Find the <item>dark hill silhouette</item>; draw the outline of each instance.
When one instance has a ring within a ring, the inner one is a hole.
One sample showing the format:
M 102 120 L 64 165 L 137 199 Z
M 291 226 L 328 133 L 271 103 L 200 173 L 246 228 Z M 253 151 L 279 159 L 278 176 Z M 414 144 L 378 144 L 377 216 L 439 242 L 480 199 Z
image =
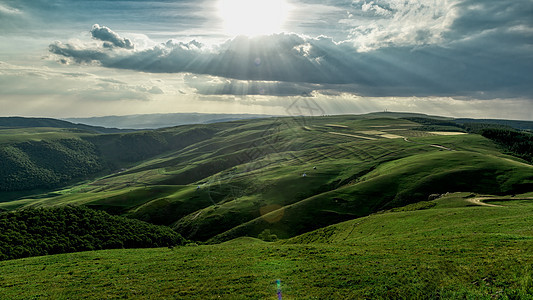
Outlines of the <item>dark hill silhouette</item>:
M 133 130 L 125 130 L 114 128 L 109 128 L 97 126 L 91 126 L 83 124 L 75 124 L 70 122 L 49 118 L 37 118 L 15 117 L 0 117 L 0 127 L 17 128 L 40 127 L 63 128 L 73 129 L 77 129 L 94 133 L 116 133 L 132 131 Z

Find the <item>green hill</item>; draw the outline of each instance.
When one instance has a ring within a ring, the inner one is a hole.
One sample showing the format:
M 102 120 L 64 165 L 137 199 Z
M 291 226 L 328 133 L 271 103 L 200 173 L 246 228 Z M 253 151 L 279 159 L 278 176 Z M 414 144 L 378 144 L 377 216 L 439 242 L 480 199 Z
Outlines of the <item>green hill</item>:
M 130 130 L 125 130 L 114 128 L 109 128 L 98 126 L 93 126 L 82 124 L 76 124 L 66 121 L 48 118 L 37 118 L 15 117 L 0 117 L 0 127 L 11 128 L 52 128 L 75 129 L 95 133 L 114 133 L 132 131 Z
M 493 207 L 474 204 L 475 196 L 464 193 L 448 195 L 423 206 L 410 205 L 396 211 L 389 211 L 345 222 L 321 229 L 284 241 L 268 243 L 252 238 L 241 238 L 217 245 L 152 249 L 108 250 L 30 258 L 0 262 L 0 294 L 9 299 L 48 298 L 76 298 L 99 299 L 106 298 L 275 299 L 278 287 L 277 279 L 284 299 L 533 299 L 533 222 L 531 194 L 489 202 Z
M 0 261 L 0 295 L 9 299 L 48 298 L 119 298 L 266 299 L 276 297 L 278 279 L 285 299 L 533 299 L 533 214 L 533 165 L 516 156 L 530 159 L 530 134 L 502 127 L 478 126 L 480 135 L 448 118 L 398 113 L 379 113 L 359 116 L 297 117 L 249 120 L 203 125 L 191 125 L 130 133 L 98 134 L 70 128 L 14 128 L 0 130 L 0 188 L 5 189 L 0 198 L 40 187 L 46 192 L 0 203 L 0 221 L 0 253 L 6 258 L 108 248 L 167 246 L 186 243 L 181 236 L 198 242 L 181 247 L 95 251 Z M 158 227 L 138 220 L 172 227 Z
M 506 161 L 490 156 L 460 151 L 449 151 L 415 155 L 385 163 L 361 177 L 354 183 L 303 200 L 281 208 L 243 224 L 215 237 L 213 241 L 225 240 L 244 235 L 255 236 L 265 229 L 269 229 L 280 237 L 285 238 L 344 220 L 367 215 L 371 213 L 425 200 L 432 194 L 442 194 L 455 191 L 468 191 L 489 194 L 507 194 L 531 191 L 533 168 L 510 161 Z M 187 233 L 178 226 L 178 232 Z M 280 222 L 271 222 L 277 218 L 281 218 Z
M 0 128 L 0 202 L 14 199 L 28 193 L 34 193 L 38 190 L 46 191 L 79 181 L 115 172 L 144 160 L 172 150 L 179 149 L 202 140 L 207 139 L 212 135 L 213 130 L 198 126 L 193 128 L 187 127 L 177 128 L 172 130 L 144 131 L 131 133 L 99 134 L 68 128 L 35 127 L 29 128 Z
M 383 113 L 359 116 L 299 117 L 238 121 L 207 125 L 189 125 L 159 130 L 120 134 L 83 136 L 79 139 L 92 145 L 101 165 L 108 170 L 125 169 L 83 184 L 46 194 L 0 204 L 1 209 L 63 205 L 82 205 L 116 214 L 172 227 L 188 239 L 219 242 L 242 236 L 256 236 L 267 228 L 283 239 L 322 227 L 395 207 L 426 200 L 433 195 L 459 191 L 502 195 L 523 193 L 533 190 L 533 167 L 522 160 L 503 154 L 499 145 L 479 135 L 454 131 L 428 130 L 424 126 L 451 122 L 446 118 L 435 119 L 430 125 L 422 115 Z

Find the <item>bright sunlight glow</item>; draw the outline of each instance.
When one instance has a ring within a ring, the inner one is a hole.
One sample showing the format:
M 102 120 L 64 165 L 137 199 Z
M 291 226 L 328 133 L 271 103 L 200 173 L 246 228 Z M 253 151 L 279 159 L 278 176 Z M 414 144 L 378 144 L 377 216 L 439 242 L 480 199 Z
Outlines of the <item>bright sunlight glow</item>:
M 218 5 L 219 14 L 223 20 L 226 34 L 233 35 L 246 35 L 250 36 L 270 34 L 280 32 L 289 12 L 289 6 L 285 0 L 219 0 Z

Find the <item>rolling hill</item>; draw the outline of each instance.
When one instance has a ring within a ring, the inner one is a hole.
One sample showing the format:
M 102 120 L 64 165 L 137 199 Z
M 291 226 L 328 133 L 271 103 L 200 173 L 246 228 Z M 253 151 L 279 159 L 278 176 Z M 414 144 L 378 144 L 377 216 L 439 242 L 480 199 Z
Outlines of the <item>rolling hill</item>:
M 143 160 L 168 151 L 177 149 L 210 137 L 214 131 L 212 129 L 199 127 L 191 128 L 186 127 L 167 131 L 142 131 L 130 133 L 99 134 L 94 131 L 87 131 L 76 128 L 74 124 L 62 121 L 55 125 L 62 126 L 66 123 L 75 127 L 60 128 L 56 127 L 42 127 L 38 125 L 53 126 L 52 122 L 44 121 L 37 124 L 30 120 L 25 122 L 17 122 L 18 125 L 33 125 L 37 127 L 0 127 L 0 202 L 14 199 L 23 195 L 52 190 L 59 187 L 111 173 L 135 164 Z
M 279 290 L 285 299 L 533 299 L 533 258 L 531 254 L 533 243 L 532 193 L 518 197 L 505 197 L 486 202 L 493 207 L 474 204 L 475 196 L 467 193 L 455 193 L 418 205 L 411 205 L 333 225 L 286 240 L 270 243 L 252 238 L 240 238 L 220 244 L 199 246 L 193 245 L 173 248 L 110 250 L 38 257 L 0 262 L 0 294 L 10 299 L 47 298 L 85 298 L 89 299 L 140 298 L 233 299 L 275 299 Z
M 217 114 L 195 113 L 172 113 L 168 114 L 145 114 L 137 115 L 115 116 L 111 116 L 84 118 L 66 118 L 65 121 L 76 123 L 80 123 L 93 126 L 97 126 L 112 127 L 128 129 L 155 129 L 167 127 L 172 127 L 180 125 L 197 124 L 204 124 L 225 122 L 246 119 L 266 118 L 271 116 L 267 115 L 247 114 Z
M 102 135 L 92 134 L 74 138 L 93 147 L 94 160 L 103 167 L 98 178 L 52 192 L 0 204 L 0 208 L 8 210 L 24 207 L 43 207 L 61 205 L 82 205 L 111 213 L 171 227 L 188 239 L 217 243 L 243 236 L 257 236 L 266 229 L 281 238 L 288 238 L 329 225 L 417 202 L 451 192 L 468 192 L 498 195 L 520 194 L 533 190 L 533 167 L 525 161 L 503 153 L 502 146 L 480 135 L 449 129 L 455 126 L 449 118 L 435 118 L 421 115 L 386 113 L 357 116 L 291 117 L 236 121 L 205 125 L 188 125 L 151 131 Z
M 38 118 L 16 117 L 0 117 L 0 128 L 53 128 L 76 129 L 89 132 L 96 133 L 109 133 L 128 132 L 132 130 L 124 130 L 115 128 L 111 128 L 99 126 L 92 126 L 84 124 L 76 124 L 71 122 L 60 120 L 48 118 Z

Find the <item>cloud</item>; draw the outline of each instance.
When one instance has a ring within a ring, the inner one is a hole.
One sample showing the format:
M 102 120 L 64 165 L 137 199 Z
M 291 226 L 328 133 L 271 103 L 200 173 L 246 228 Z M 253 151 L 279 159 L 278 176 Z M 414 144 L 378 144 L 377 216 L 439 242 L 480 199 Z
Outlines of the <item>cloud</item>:
M 376 0 L 372 1 L 362 0 L 354 0 L 348 18 L 343 18 L 340 22 L 346 25 L 349 32 L 349 37 L 360 51 L 369 51 L 383 47 L 437 44 L 443 42 L 443 37 L 450 29 L 452 23 L 458 17 L 456 5 L 459 0 L 443 1 L 434 1 L 430 2 L 422 0 L 401 1 L 397 0 Z
M 120 37 L 119 35 L 107 27 L 105 26 L 100 26 L 99 24 L 95 24 L 92 28 L 91 33 L 93 38 L 106 42 L 104 43 L 104 47 L 110 48 L 114 46 L 117 47 L 127 49 L 133 49 L 134 47 L 133 43 L 129 39 Z
M 216 47 L 208 47 L 195 41 L 185 43 L 172 41 L 141 51 L 115 51 L 102 47 L 94 48 L 58 43 L 50 45 L 51 52 L 79 63 L 96 62 L 107 68 L 127 69 L 155 73 L 190 73 L 216 76 L 239 80 L 284 82 L 329 85 L 348 85 L 352 92 L 365 96 L 467 96 L 487 98 L 531 96 L 533 89 L 530 72 L 533 66 L 529 52 L 519 52 L 507 57 L 504 51 L 512 51 L 512 45 L 507 49 L 498 44 L 499 33 L 487 33 L 487 37 L 457 42 L 452 47 L 430 46 L 414 48 L 408 47 L 395 47 L 383 48 L 368 52 L 359 52 L 350 42 L 337 43 L 326 37 L 310 38 L 292 34 L 281 34 L 250 38 L 240 36 Z M 240 93 L 237 82 L 230 82 L 221 89 L 231 94 Z M 198 90 L 203 93 L 211 93 L 203 87 Z M 477 44 L 485 47 L 480 54 Z M 253 92 L 256 88 L 252 86 L 248 90 Z
M 210 76 L 196 75 L 189 74 L 184 77 L 184 80 L 187 85 L 195 89 L 198 94 L 205 95 L 229 95 L 242 96 L 251 95 L 274 96 L 300 96 L 309 97 L 316 89 L 321 89 L 321 85 L 315 84 L 299 83 L 272 81 L 260 81 L 238 80 Z
M 21 10 L 17 8 L 9 6 L 5 4 L 0 3 L 0 34 L 5 34 L 17 29 L 21 27 L 25 27 L 25 23 L 27 23 L 27 18 Z
M 54 0 L 0 0 L 0 6 L 6 9 L 0 11 L 0 34 L 7 34 L 17 36 L 23 35 L 38 38 L 45 36 L 59 36 L 66 38 L 76 35 L 89 25 L 96 23 L 105 25 L 111 28 L 126 28 L 130 31 L 141 31 L 145 34 L 156 34 L 164 39 L 184 35 L 190 36 L 191 31 L 203 34 L 220 34 L 221 21 L 217 19 L 211 5 L 206 5 L 204 1 L 180 0 L 130 0 L 126 1 L 106 0 L 93 1 L 83 0 L 76 1 Z M 11 12 L 6 15 L 1 11 Z M 12 14 L 16 10 L 20 14 Z M 127 37 L 133 42 L 132 36 Z
M 102 61 L 109 59 L 109 54 L 105 52 L 100 49 L 88 49 L 83 47 L 79 47 L 73 44 L 64 44 L 57 41 L 49 45 L 49 51 L 53 53 L 63 57 L 72 59 L 75 63 L 89 63 L 93 62 Z M 59 61 L 63 63 L 68 63 L 68 61 L 63 59 Z
M 447 39 L 454 40 L 462 38 L 468 38 L 472 35 L 476 35 L 491 30 L 504 30 L 516 26 L 533 27 L 533 1 L 527 0 L 504 1 L 488 0 L 469 0 L 467 1 L 457 1 L 454 6 L 459 15 L 451 25 L 450 30 L 447 35 Z M 529 44 L 533 42 L 531 39 L 528 39 Z
M 259 95 L 263 93 L 274 95 L 300 95 L 319 90 L 331 93 L 349 91 L 354 94 L 374 97 L 397 96 L 446 96 L 483 99 L 504 98 L 530 98 L 533 93 L 533 80 L 531 73 L 533 66 L 533 21 L 530 17 L 533 5 L 530 0 L 503 1 L 487 0 L 442 1 L 402 0 L 384 0 L 364 1 L 354 0 L 351 10 L 352 38 L 339 42 L 324 36 L 312 37 L 295 34 L 281 34 L 253 37 L 238 36 L 221 44 L 208 46 L 194 40 L 190 42 L 171 41 L 142 49 L 126 49 L 129 44 L 109 28 L 96 25 L 92 35 L 114 46 L 55 42 L 50 45 L 50 51 L 66 62 L 83 63 L 95 63 L 107 68 L 122 69 L 153 73 L 189 73 L 228 79 L 217 82 L 192 83 L 200 94 Z
M 1 4 L 0 5 L 0 15 L 17 15 L 23 13 L 18 9 L 14 8 Z
M 159 94 L 163 94 L 163 90 L 149 82 L 141 83 L 129 83 L 111 78 L 98 76 L 90 73 L 78 73 L 66 72 L 45 68 L 40 68 L 19 66 L 6 63 L 0 61 L 0 89 L 2 98 L 12 98 L 22 96 L 45 97 L 56 97 L 60 99 L 67 98 L 75 98 L 92 102 L 97 101 L 141 100 L 146 101 L 151 99 L 152 95 Z
M 337 44 L 327 38 L 308 39 L 294 34 L 276 34 L 276 35 L 256 37 L 252 38 L 240 36 L 216 47 L 207 47 L 195 41 L 186 43 L 171 41 L 146 50 L 129 52 L 113 51 L 104 47 L 95 47 L 56 43 L 50 45 L 50 52 L 80 63 L 96 62 L 110 68 L 128 69 L 146 72 L 161 73 L 175 73 L 186 72 L 224 77 L 243 80 L 257 80 L 320 83 L 347 83 L 354 80 L 346 77 L 345 71 L 344 62 L 339 61 L 341 55 L 346 57 L 357 54 L 355 49 L 349 45 Z
M 364 12 L 372 12 L 379 16 L 390 17 L 394 15 L 393 11 L 391 9 L 383 7 L 379 5 L 374 3 L 374 1 L 370 1 L 369 3 L 365 2 L 362 4 L 361 9 Z

